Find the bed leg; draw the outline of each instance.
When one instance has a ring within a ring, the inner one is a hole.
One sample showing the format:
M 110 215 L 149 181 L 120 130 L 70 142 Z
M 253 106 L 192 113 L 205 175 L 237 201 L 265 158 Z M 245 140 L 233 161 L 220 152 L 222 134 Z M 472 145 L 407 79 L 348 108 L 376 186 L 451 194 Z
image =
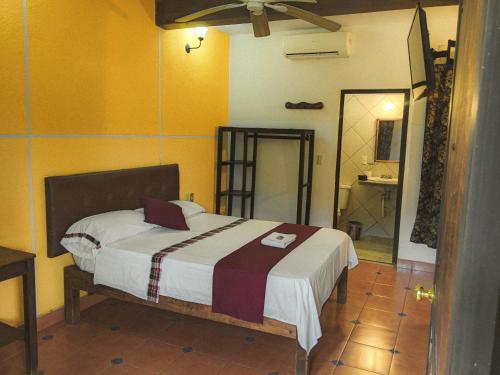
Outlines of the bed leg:
M 298 340 L 296 342 L 296 367 L 295 374 L 298 375 L 309 375 L 309 360 L 307 352 L 299 345 Z
M 68 269 L 65 269 L 64 274 L 64 307 L 65 319 L 66 323 L 71 324 L 78 324 L 80 320 L 80 292 L 79 288 L 74 288 L 73 284 L 71 280 L 71 275 L 69 275 Z
M 347 300 L 347 291 L 348 273 L 348 269 L 349 268 L 345 267 L 342 272 L 338 285 L 337 296 L 337 300 L 339 304 L 345 304 Z

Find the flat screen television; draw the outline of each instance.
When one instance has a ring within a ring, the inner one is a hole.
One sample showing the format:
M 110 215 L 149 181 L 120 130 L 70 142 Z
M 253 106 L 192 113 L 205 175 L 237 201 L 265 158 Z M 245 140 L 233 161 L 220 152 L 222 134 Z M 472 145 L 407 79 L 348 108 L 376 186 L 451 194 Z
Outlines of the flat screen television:
M 407 40 L 410 66 L 412 91 L 414 100 L 418 100 L 429 95 L 433 88 L 435 83 L 433 55 L 430 45 L 429 33 L 427 26 L 426 13 L 418 3 Z

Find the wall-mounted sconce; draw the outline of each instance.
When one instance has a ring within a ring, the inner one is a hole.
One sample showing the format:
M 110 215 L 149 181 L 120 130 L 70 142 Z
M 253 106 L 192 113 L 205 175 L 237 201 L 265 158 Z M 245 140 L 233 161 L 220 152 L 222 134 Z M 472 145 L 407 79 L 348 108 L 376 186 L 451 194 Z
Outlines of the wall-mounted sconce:
M 202 42 L 205 38 L 206 34 L 208 30 L 207 27 L 196 27 L 195 30 L 198 36 L 199 43 L 198 46 L 194 47 L 190 46 L 190 45 L 188 42 L 185 46 L 185 51 L 189 54 L 192 49 L 197 49 L 201 47 Z

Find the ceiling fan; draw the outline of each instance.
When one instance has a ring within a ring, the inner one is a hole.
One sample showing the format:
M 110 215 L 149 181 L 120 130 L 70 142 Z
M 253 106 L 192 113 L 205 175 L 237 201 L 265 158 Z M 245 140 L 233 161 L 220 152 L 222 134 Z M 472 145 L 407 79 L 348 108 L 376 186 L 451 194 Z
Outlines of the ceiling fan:
M 234 3 L 221 5 L 205 9 L 183 17 L 176 19 L 175 22 L 182 23 L 188 22 L 204 16 L 224 10 L 242 7 L 246 7 L 250 13 L 250 17 L 253 27 L 255 37 L 262 37 L 270 35 L 269 25 L 266 10 L 266 8 L 300 19 L 333 32 L 338 31 L 342 25 L 322 17 L 316 14 L 284 3 L 286 2 L 317 3 L 317 0 L 239 0 L 239 3 Z

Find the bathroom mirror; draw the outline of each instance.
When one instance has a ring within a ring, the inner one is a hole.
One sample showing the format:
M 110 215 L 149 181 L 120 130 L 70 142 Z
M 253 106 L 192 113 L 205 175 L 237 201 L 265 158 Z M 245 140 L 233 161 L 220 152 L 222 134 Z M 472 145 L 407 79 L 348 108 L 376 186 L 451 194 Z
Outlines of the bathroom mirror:
M 400 155 L 402 127 L 402 119 L 377 119 L 376 126 L 375 152 L 374 159 L 375 161 L 386 162 L 399 162 Z

